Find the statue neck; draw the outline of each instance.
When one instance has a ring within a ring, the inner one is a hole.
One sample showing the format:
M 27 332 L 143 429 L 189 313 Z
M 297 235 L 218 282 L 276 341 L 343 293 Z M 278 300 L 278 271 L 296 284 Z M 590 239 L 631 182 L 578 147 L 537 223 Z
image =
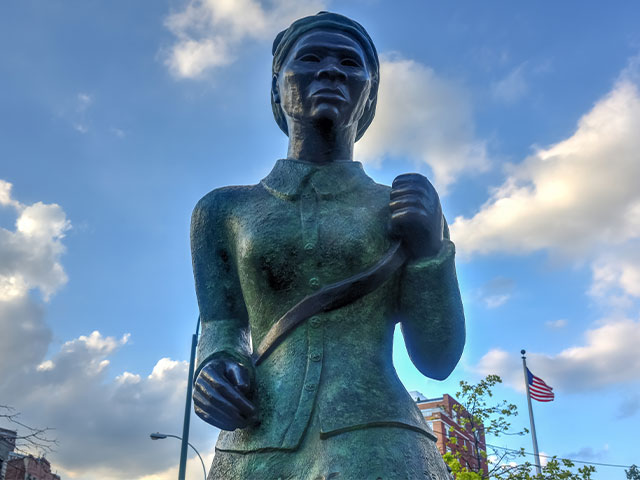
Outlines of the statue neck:
M 353 127 L 334 128 L 332 124 L 303 124 L 296 122 L 290 122 L 288 126 L 289 132 L 289 142 L 287 158 L 316 163 L 329 163 L 337 161 L 352 161 L 357 125 Z

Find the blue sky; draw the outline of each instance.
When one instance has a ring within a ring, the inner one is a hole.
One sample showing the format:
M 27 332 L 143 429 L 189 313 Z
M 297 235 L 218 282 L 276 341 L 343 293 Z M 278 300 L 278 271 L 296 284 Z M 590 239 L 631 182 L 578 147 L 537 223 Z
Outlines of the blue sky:
M 520 406 L 516 427 L 528 425 L 519 350 L 527 348 L 531 370 L 555 388 L 557 401 L 534 405 L 541 452 L 583 460 L 619 464 L 640 463 L 636 444 L 640 413 L 640 323 L 637 316 L 640 297 L 640 32 L 640 7 L 632 2 L 478 2 L 237 0 L 130 2 L 20 1 L 0 5 L 0 332 L 0 401 L 22 410 L 24 422 L 54 427 L 61 446 L 49 458 L 67 479 L 174 479 L 179 443 L 148 441 L 150 431 L 180 432 L 190 340 L 197 317 L 188 239 L 190 212 L 198 199 L 216 186 L 257 183 L 286 152 L 286 139 L 273 120 L 269 100 L 272 37 L 295 18 L 327 9 L 350 16 L 366 26 L 382 57 L 378 116 L 356 149 L 356 157 L 377 182 L 389 184 L 397 174 L 417 170 L 437 185 L 458 253 L 458 271 L 468 324 L 468 340 L 463 360 L 447 382 L 429 381 L 413 369 L 397 337 L 394 363 L 407 388 L 432 396 L 455 392 L 459 379 L 475 380 L 494 372 L 506 380 L 498 395 Z M 216 432 L 195 418 L 191 440 L 210 460 Z M 597 480 L 625 478 L 622 469 L 600 468 Z M 529 438 L 493 441 L 531 450 Z M 199 464 L 190 463 L 190 478 L 199 478 Z

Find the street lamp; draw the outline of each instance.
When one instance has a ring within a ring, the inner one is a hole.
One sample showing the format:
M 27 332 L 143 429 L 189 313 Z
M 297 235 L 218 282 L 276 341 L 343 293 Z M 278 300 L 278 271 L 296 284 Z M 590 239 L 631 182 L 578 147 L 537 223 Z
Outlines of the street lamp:
M 150 438 L 153 440 L 157 440 L 164 439 L 168 437 L 175 438 L 182 441 L 182 437 L 176 435 L 160 433 L 161 432 L 150 433 Z M 204 478 L 206 480 L 207 476 L 205 465 L 201 456 L 196 448 L 189 442 L 186 443 L 192 448 L 198 456 L 201 462 L 204 474 Z
M 181 447 L 178 480 L 185 480 L 186 472 L 186 468 L 187 446 L 189 438 L 190 421 L 190 417 L 192 401 L 192 390 L 196 351 L 198 341 L 198 337 L 200 325 L 200 317 L 198 316 L 197 324 L 195 333 L 192 337 L 192 340 L 188 373 L 188 377 L 185 407 L 181 445 Z
M 198 319 L 195 334 L 192 335 L 192 339 L 188 375 L 187 387 L 184 416 L 182 437 L 178 437 L 173 435 L 167 435 L 156 433 L 151 435 L 152 440 L 162 439 L 168 436 L 174 437 L 181 440 L 181 446 L 178 477 L 178 480 L 185 480 L 186 473 L 187 445 L 190 445 L 195 451 L 195 448 L 188 442 L 190 425 L 190 417 L 192 401 L 192 391 L 195 359 L 200 325 L 200 316 Z M 203 468 L 205 471 L 205 480 L 206 480 L 206 470 L 203 462 Z

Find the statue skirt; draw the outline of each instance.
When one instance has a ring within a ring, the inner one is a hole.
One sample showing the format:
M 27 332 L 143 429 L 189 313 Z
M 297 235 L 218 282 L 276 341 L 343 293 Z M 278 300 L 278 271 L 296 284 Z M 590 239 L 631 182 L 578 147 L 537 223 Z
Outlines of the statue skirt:
M 410 429 L 394 426 L 372 426 L 342 433 L 321 439 L 318 419 L 315 413 L 298 449 L 294 451 L 276 450 L 271 451 L 235 452 L 217 450 L 207 480 L 414 480 L 420 479 L 433 480 L 448 480 L 452 478 L 433 440 L 421 433 Z

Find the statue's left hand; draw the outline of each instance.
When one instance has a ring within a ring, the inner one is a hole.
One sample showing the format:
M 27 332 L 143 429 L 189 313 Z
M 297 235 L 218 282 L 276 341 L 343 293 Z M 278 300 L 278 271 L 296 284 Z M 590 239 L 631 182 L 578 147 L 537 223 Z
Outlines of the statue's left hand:
M 193 401 L 195 413 L 206 422 L 221 429 L 230 431 L 240 428 L 244 428 L 257 422 L 257 411 L 253 403 L 249 398 L 252 390 L 251 381 L 251 374 L 246 366 L 225 355 L 221 355 L 207 363 L 200 371 L 194 383 Z
M 428 257 L 437 254 L 442 246 L 444 222 L 439 196 L 430 182 L 422 175 L 415 173 L 411 173 L 398 176 L 393 182 L 390 197 L 391 223 L 391 234 L 401 239 L 407 252 L 412 260 Z

